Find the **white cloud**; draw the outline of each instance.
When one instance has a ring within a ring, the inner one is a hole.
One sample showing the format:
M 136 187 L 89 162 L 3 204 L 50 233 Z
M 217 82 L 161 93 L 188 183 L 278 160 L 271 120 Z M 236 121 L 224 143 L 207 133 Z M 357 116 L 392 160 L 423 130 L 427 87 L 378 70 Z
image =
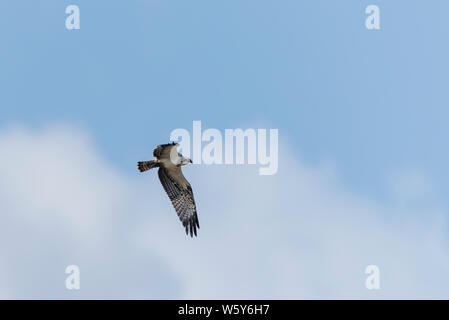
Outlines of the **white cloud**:
M 4 253 L 0 268 L 0 284 L 7 286 L 7 297 L 16 298 L 310 298 L 449 298 L 446 288 L 449 284 L 445 272 L 449 266 L 447 223 L 445 216 L 435 203 L 409 214 L 406 206 L 396 206 L 398 197 L 415 198 L 423 189 L 421 181 L 425 181 L 425 197 L 432 199 L 428 180 L 416 179 L 412 185 L 393 178 L 394 201 L 383 203 L 362 197 L 343 188 L 330 168 L 306 166 L 280 145 L 279 170 L 276 176 L 258 176 L 256 166 L 241 167 L 189 166 L 183 170 L 193 186 L 198 207 L 201 228 L 197 239 L 187 238 L 154 172 L 130 176 L 109 165 L 98 153 L 89 138 L 78 130 L 68 127 L 54 127 L 36 131 L 19 128 L 0 131 L 0 209 L 2 220 L 0 227 L 0 248 Z M 65 266 L 77 263 L 81 268 L 81 291 L 69 292 L 64 288 Z M 378 264 L 381 274 L 381 291 L 370 291 L 365 288 L 365 267 L 370 264 Z

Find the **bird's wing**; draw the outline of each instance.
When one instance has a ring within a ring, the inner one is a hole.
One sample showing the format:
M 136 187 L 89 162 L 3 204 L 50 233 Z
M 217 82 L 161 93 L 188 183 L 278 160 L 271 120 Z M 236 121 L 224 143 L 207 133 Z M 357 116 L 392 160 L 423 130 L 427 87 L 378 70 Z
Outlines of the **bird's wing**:
M 155 148 L 153 152 L 153 156 L 158 159 L 169 159 L 170 157 L 171 152 L 174 152 L 176 156 L 177 152 L 177 148 L 179 144 L 177 144 L 173 142 L 173 143 L 159 145 Z
M 197 215 L 196 207 L 192 189 L 190 185 L 183 175 L 180 167 L 176 167 L 168 169 L 161 167 L 158 171 L 158 176 L 179 217 L 185 228 L 187 234 L 193 235 L 197 236 L 197 228 L 199 228 L 199 223 Z

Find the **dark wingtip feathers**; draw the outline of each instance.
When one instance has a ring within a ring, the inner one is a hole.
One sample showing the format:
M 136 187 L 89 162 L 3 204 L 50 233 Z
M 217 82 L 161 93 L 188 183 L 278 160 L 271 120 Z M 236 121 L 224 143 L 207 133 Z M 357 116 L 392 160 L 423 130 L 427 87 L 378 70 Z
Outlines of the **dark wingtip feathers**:
M 197 229 L 199 229 L 200 228 L 198 218 L 196 214 L 188 220 L 183 221 L 183 225 L 185 228 L 186 235 L 190 235 L 191 237 L 196 236 L 197 236 Z
M 157 147 L 159 148 L 163 148 L 169 146 L 175 145 L 179 145 L 178 143 L 174 142 L 168 142 L 170 143 L 158 145 Z

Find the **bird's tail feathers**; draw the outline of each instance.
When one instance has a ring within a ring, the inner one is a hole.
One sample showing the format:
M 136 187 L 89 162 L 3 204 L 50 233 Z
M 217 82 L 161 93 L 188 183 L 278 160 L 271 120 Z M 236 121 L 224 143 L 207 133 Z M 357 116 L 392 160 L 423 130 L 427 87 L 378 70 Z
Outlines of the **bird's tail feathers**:
M 143 172 L 149 170 L 153 168 L 159 167 L 160 165 L 159 163 L 153 160 L 149 161 L 146 161 L 138 162 L 138 168 L 140 172 Z

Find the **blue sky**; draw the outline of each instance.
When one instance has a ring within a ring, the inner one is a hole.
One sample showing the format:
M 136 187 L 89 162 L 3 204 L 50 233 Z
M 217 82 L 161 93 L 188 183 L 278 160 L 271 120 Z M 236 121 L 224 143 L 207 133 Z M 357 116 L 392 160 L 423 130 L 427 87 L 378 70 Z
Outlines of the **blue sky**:
M 0 35 L 2 39 L 0 84 L 4 90 L 1 97 L 1 126 L 16 122 L 38 125 L 62 121 L 84 126 L 94 135 L 99 147 L 106 152 L 114 164 L 126 169 L 135 158 L 150 153 L 153 145 L 165 141 L 170 131 L 177 127 L 190 128 L 192 120 L 202 120 L 205 126 L 224 129 L 260 122 L 280 129 L 281 137 L 295 144 L 297 155 L 312 163 L 329 160 L 336 163 L 346 184 L 352 188 L 383 198 L 386 174 L 405 167 L 421 170 L 432 178 L 442 197 L 448 189 L 448 153 L 444 147 L 448 97 L 445 88 L 448 72 L 445 13 L 449 6 L 445 1 L 376 1 L 381 9 L 381 31 L 368 31 L 364 25 L 364 8 L 374 1 L 284 1 L 280 3 L 269 1 L 192 1 L 185 3 L 178 1 L 25 1 L 2 1 Z M 66 5 L 74 3 L 80 5 L 82 26 L 80 31 L 67 31 L 64 26 Z
M 167 141 L 172 130 L 178 128 L 190 129 L 194 120 L 202 120 L 203 126 L 218 129 L 260 126 L 279 129 L 279 144 L 288 145 L 291 156 L 312 167 L 331 163 L 343 188 L 375 201 L 390 201 L 392 196 L 390 179 L 405 172 L 415 172 L 431 185 L 432 199 L 442 210 L 449 207 L 445 194 L 449 191 L 448 152 L 446 147 L 448 108 L 449 46 L 446 40 L 449 30 L 446 20 L 449 5 L 447 1 L 378 0 L 316 1 L 154 1 L 19 0 L 0 2 L 0 38 L 2 42 L 0 53 L 0 130 L 20 125 L 33 130 L 62 124 L 76 127 L 90 136 L 98 153 L 125 176 L 136 177 L 135 162 L 150 157 L 154 146 Z M 65 30 L 65 7 L 70 4 L 79 5 L 81 13 L 81 30 Z M 380 6 L 381 30 L 370 31 L 365 28 L 365 9 L 370 3 Z

